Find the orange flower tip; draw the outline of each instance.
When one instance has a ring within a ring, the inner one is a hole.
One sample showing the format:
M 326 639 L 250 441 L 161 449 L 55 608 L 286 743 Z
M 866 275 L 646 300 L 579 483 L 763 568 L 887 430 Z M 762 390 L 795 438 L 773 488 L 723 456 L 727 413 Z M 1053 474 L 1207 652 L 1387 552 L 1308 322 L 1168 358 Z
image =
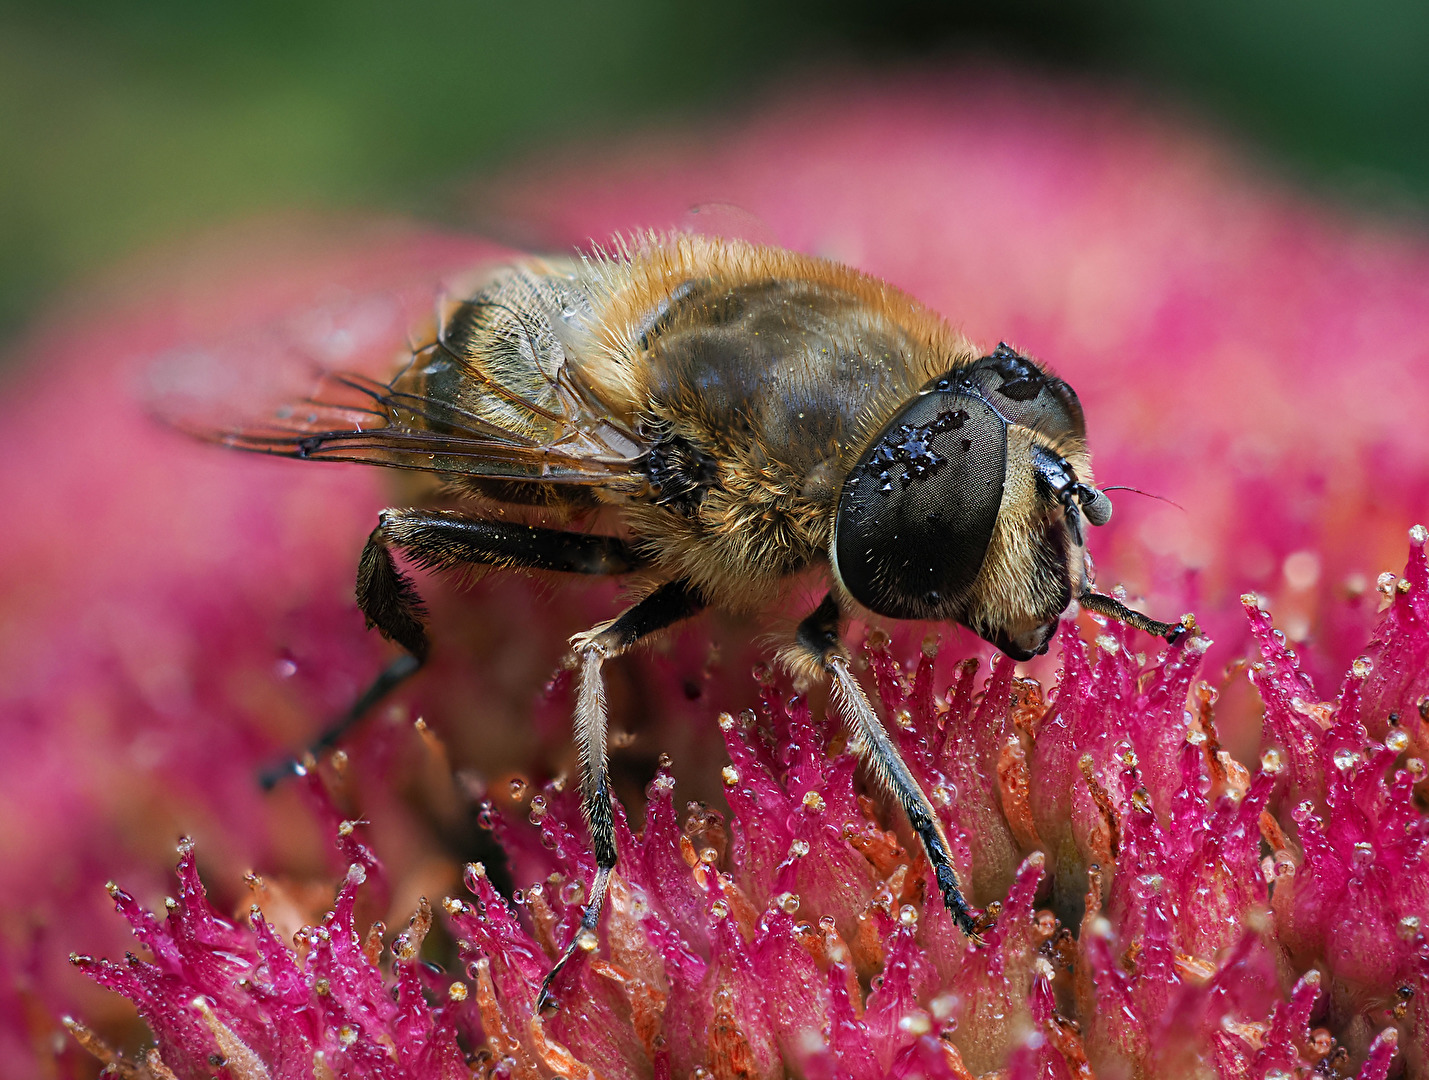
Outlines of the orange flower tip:
M 731 713 L 724 712 L 719 714 L 717 721 L 719 728 L 723 731 L 727 732 L 733 730 L 735 723 L 735 719 Z
M 922 1036 L 928 1034 L 932 1029 L 932 1022 L 930 1017 L 920 1010 L 905 1015 L 899 1019 L 897 1027 L 902 1032 L 916 1036 Z
M 467 875 L 475 879 L 485 878 L 487 875 L 487 871 L 483 862 L 472 862 L 467 865 Z
M 443 902 L 443 909 L 450 915 L 460 915 L 464 910 L 464 905 L 461 900 L 451 897 L 446 897 Z
M 1410 541 L 1417 545 L 1423 545 L 1429 541 L 1429 531 L 1423 524 L 1416 524 L 1410 528 L 1408 533 Z
M 458 981 L 451 984 L 448 990 L 448 997 L 451 1001 L 458 1002 L 462 1002 L 466 1000 L 469 992 L 466 984 L 462 982 Z
M 729 787 L 735 787 L 740 781 L 740 772 L 733 766 L 725 766 L 722 770 L 722 775 L 724 784 Z
M 107 893 L 113 898 L 117 899 L 120 895 L 120 889 L 114 881 L 110 880 L 105 883 L 104 888 Z

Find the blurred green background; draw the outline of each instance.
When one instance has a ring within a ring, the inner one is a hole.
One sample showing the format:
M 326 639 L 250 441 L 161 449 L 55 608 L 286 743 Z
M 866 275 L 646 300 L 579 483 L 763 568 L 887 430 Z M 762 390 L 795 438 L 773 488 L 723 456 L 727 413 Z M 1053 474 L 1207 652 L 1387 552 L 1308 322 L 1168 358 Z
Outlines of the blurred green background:
M 460 183 L 531 147 L 566 137 L 615 132 L 755 102 L 766 88 L 812 73 L 913 64 L 940 67 L 989 56 L 1042 69 L 1101 74 L 1208 117 L 1242 139 L 1276 167 L 1349 200 L 1416 214 L 1429 192 L 1429 3 L 1423 0 L 1016 0 L 999 4 L 825 0 L 723 0 L 717 5 L 634 0 L 406 0 L 264 0 L 248 4 L 202 0 L 8 0 L 0 5 L 0 347 L 56 291 L 98 267 L 201 226 L 268 209 L 298 206 L 363 207 L 448 217 Z

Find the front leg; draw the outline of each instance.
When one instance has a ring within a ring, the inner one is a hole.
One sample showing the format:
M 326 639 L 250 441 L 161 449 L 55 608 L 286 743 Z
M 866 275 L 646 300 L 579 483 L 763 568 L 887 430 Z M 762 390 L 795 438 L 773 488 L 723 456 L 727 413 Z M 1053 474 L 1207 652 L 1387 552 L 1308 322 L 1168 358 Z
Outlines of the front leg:
M 550 1012 L 556 1007 L 550 986 L 578 949 L 591 950 L 597 945 L 596 931 L 617 854 L 608 767 L 607 740 L 608 721 L 602 668 L 605 661 L 623 653 L 642 639 L 700 611 L 705 603 L 687 581 L 665 583 L 610 623 L 575 636 L 571 642 L 581 664 L 575 720 L 575 737 L 582 758 L 581 803 L 590 832 L 597 871 L 576 933 L 542 983 L 537 1003 L 538 1012 Z
M 931 803 L 909 769 L 849 667 L 849 658 L 841 640 L 842 614 L 832 594 L 828 594 L 817 609 L 798 626 L 797 640 L 800 651 L 832 676 L 834 701 L 876 779 L 899 803 L 925 849 L 946 907 L 961 930 L 979 944 L 978 924 L 959 887 L 948 841 Z

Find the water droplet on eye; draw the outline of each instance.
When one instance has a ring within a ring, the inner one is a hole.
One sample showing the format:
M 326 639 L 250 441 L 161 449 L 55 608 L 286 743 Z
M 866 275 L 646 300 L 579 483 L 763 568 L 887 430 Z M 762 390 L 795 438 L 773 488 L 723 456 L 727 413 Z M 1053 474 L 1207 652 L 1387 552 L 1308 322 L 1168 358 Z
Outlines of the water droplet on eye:
M 1341 747 L 1334 752 L 1333 759 L 1334 765 L 1342 771 L 1348 771 L 1354 768 L 1362 758 L 1359 753 L 1347 747 Z

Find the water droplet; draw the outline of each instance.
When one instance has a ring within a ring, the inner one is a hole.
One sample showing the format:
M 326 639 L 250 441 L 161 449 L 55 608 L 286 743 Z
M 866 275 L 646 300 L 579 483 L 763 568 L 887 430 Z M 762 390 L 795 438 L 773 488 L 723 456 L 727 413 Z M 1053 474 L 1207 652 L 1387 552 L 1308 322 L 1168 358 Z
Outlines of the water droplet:
M 726 902 L 722 900 L 716 900 L 711 906 L 711 913 L 714 918 L 719 919 L 724 919 L 728 917 L 730 912 L 730 908 Z
M 812 813 L 822 812 L 825 807 L 825 801 L 821 795 L 816 791 L 811 790 L 805 794 L 802 800 L 802 804 L 806 810 Z
M 1374 665 L 1373 660 L 1367 656 L 1362 655 L 1355 658 L 1351 665 L 1351 671 L 1354 676 L 1358 678 L 1365 678 L 1373 671 Z
M 281 659 L 275 663 L 275 672 L 279 678 L 288 679 L 297 673 L 297 665 L 292 659 Z
M 1419 934 L 1421 925 L 1420 918 L 1411 914 L 1400 919 L 1397 926 L 1397 933 L 1402 940 L 1411 941 Z
M 1373 844 L 1366 842 L 1359 842 L 1354 845 L 1354 853 L 1352 860 L 1355 867 L 1362 870 L 1372 866 L 1375 860 L 1375 850 Z
M 1397 753 L 1405 751 L 1410 743 L 1407 733 L 1399 728 L 1393 728 L 1386 734 L 1385 741 L 1386 746 Z
M 791 844 L 789 850 L 790 856 L 797 857 L 802 857 L 808 855 L 810 848 L 808 842 L 802 839 L 796 839 Z
M 901 925 L 908 927 L 916 926 L 918 921 L 918 913 L 916 909 L 913 905 L 904 905 L 900 908 L 898 917 Z
M 511 797 L 514 801 L 521 801 L 525 796 L 528 789 L 528 785 L 525 779 L 520 777 L 515 777 L 510 781 L 509 786 Z
M 1356 751 L 1347 747 L 1342 747 L 1333 752 L 1333 764 L 1342 771 L 1349 771 L 1357 765 L 1361 759 L 1361 755 Z
M 1282 566 L 1282 573 L 1289 587 L 1298 591 L 1311 589 L 1317 584 L 1321 573 L 1321 563 L 1319 558 L 1313 551 L 1303 550 L 1287 555 Z
M 738 784 L 741 778 L 739 772 L 733 765 L 725 766 L 722 770 L 723 783 L 728 787 L 732 787 Z
M 583 882 L 576 880 L 565 882 L 558 894 L 562 903 L 569 908 L 583 903 L 585 891 Z
M 1416 524 L 1410 528 L 1408 536 L 1412 543 L 1417 544 L 1425 544 L 1429 539 L 1429 531 L 1421 524 Z
M 1261 767 L 1264 772 L 1272 774 L 1279 773 L 1285 766 L 1284 755 L 1278 747 L 1270 747 L 1261 755 Z
M 1390 596 L 1398 576 L 1389 571 L 1385 571 L 1378 576 L 1376 583 L 1377 591 L 1386 596 Z

